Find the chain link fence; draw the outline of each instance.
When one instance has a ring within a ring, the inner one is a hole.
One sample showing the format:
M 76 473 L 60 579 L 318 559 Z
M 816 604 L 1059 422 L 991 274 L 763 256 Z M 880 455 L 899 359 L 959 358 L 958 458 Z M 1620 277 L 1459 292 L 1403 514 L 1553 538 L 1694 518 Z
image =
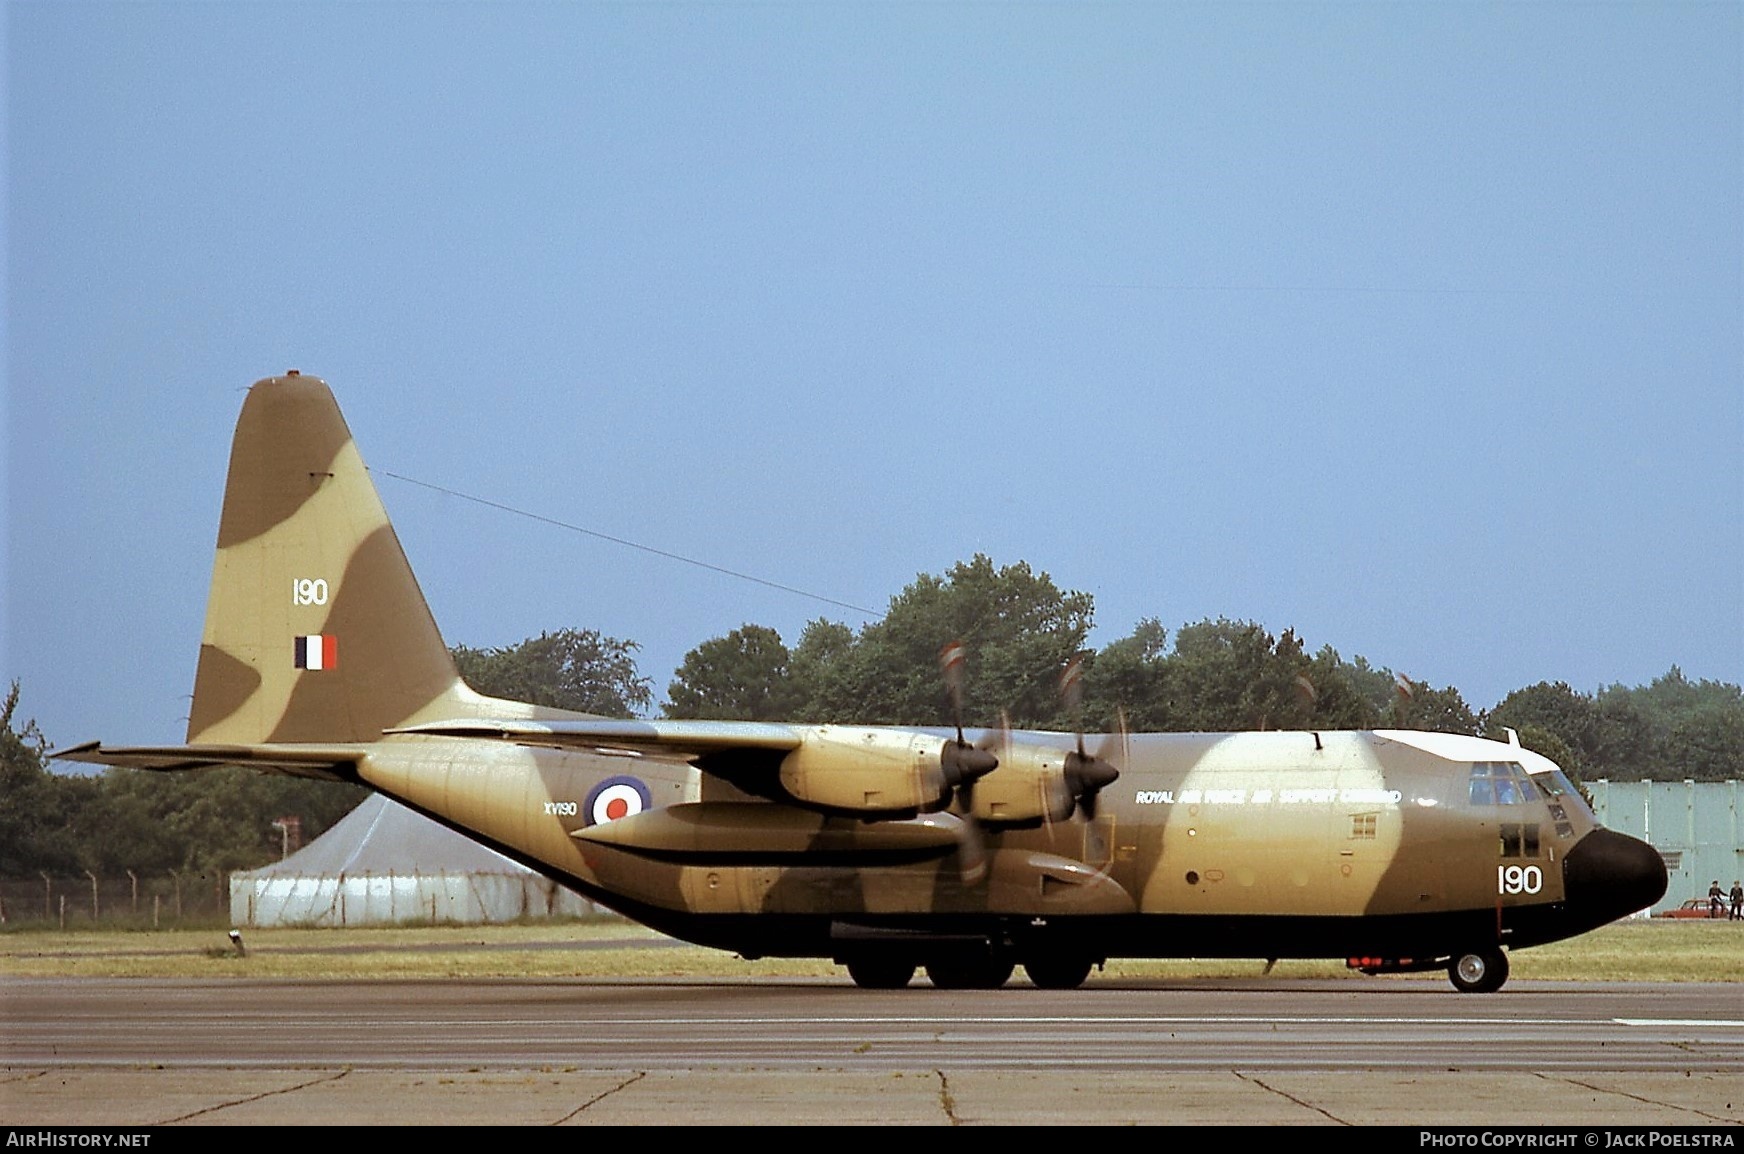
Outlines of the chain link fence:
M 39 874 L 33 878 L 0 878 L 0 927 L 39 929 L 140 928 L 173 928 L 227 925 L 230 915 L 229 874 L 221 872 L 203 873 L 191 871 L 113 876 Z

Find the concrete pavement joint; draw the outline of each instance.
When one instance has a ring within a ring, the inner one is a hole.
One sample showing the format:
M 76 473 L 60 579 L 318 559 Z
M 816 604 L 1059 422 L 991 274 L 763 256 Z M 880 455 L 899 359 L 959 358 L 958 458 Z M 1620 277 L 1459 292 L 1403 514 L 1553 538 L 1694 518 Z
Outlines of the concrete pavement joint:
M 1340 1118 L 1321 1107 L 1267 1084 L 1258 1078 L 1249 1076 L 1238 1070 L 1231 1070 L 1237 1078 L 1284 1098 L 1293 1103 L 1321 1114 L 1328 1119 L 1338 1124 L 1348 1126 L 1353 1124 Z
M 958 1126 L 962 1124 L 960 1119 L 956 1116 L 954 1099 L 950 1092 L 947 1078 L 942 1070 L 936 1070 L 940 1085 L 940 1098 L 941 1106 L 951 1126 Z
M 603 1091 L 579 1106 L 574 1110 L 551 1123 L 553 1126 L 565 1124 L 605 1098 L 627 1088 L 647 1076 L 647 1071 L 638 1071 L 615 1087 Z
M 1553 1077 L 1547 1074 L 1540 1073 L 1536 1075 L 1546 1080 L 1559 1081 L 1586 1089 L 1599 1094 L 1613 1094 L 1643 1104 L 1662 1108 L 1687 1111 L 1716 1122 L 1729 1123 L 1737 1123 L 1737 1118 L 1711 1113 L 1701 1108 L 1646 1098 L 1623 1090 L 1597 1086 L 1569 1077 Z
M 296 1092 L 310 1087 L 343 1079 L 352 1072 L 349 1067 L 334 1074 L 312 1079 L 308 1081 L 221 1103 L 177 1117 L 154 1123 L 154 1125 L 170 1125 L 185 1122 L 214 1112 L 280 1095 Z

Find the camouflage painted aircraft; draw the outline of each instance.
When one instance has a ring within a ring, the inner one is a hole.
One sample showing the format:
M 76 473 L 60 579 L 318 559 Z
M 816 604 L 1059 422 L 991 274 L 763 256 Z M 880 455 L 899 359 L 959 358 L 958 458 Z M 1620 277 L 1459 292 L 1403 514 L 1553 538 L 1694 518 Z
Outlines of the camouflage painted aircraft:
M 1647 844 L 1601 827 L 1557 765 L 1513 742 L 1409 731 L 1095 735 L 861 726 L 606 719 L 482 696 L 461 681 L 331 392 L 321 380 L 292 373 L 252 386 L 235 433 L 186 745 L 163 747 L 76 746 L 60 758 L 165 771 L 223 765 L 362 783 L 638 921 L 679 938 L 743 955 L 831 957 L 862 987 L 905 987 L 920 967 L 939 988 L 997 988 L 1021 965 L 1033 986 L 1071 989 L 1110 957 L 1336 957 L 1367 973 L 1445 969 L 1459 991 L 1496 991 L 1507 978 L 1507 951 L 1571 937 L 1653 904 L 1668 884 L 1662 858 Z

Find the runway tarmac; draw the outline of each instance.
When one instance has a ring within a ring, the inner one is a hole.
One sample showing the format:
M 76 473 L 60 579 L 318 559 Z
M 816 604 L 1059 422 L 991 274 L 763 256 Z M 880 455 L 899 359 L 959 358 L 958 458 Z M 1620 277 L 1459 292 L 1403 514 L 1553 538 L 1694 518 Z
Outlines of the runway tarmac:
M 0 1123 L 12 1125 L 348 1124 L 491 1125 L 858 1124 L 870 1125 L 1103 1124 L 1744 1126 L 1744 985 L 1514 982 L 1496 996 L 1460 996 L 1439 983 L 1244 979 L 1091 983 L 1079 990 L 863 991 L 842 980 L 205 981 L 0 978 L 6 1028 L 0 1043 Z

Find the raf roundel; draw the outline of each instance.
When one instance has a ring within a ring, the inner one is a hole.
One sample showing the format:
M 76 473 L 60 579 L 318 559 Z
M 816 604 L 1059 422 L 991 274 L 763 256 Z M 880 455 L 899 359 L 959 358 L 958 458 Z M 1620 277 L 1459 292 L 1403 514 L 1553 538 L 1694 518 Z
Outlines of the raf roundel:
M 604 780 L 594 787 L 587 797 L 585 809 L 589 824 L 596 825 L 641 813 L 652 805 L 652 799 L 647 787 L 637 778 L 626 776 L 616 776 Z

